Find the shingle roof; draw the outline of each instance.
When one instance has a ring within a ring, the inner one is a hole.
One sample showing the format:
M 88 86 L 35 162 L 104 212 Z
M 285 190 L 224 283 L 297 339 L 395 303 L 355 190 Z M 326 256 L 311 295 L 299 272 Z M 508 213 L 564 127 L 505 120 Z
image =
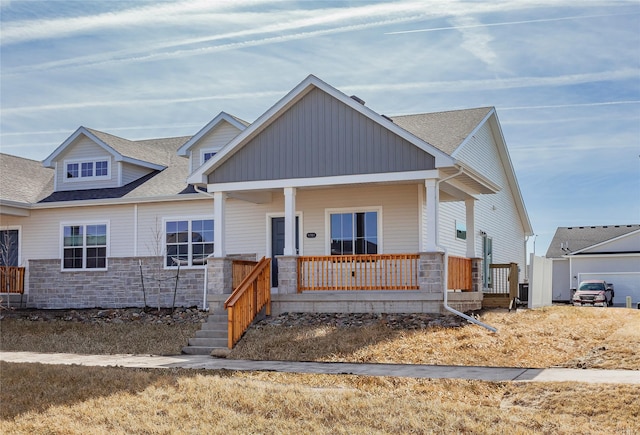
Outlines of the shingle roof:
M 142 150 L 156 162 L 167 167 L 160 171 L 154 171 L 139 179 L 119 188 L 95 189 L 53 192 L 49 191 L 49 195 L 40 201 L 44 203 L 63 201 L 72 201 L 96 199 L 131 198 L 129 199 L 169 196 L 196 192 L 185 182 L 188 175 L 188 159 L 177 156 L 177 149 L 190 139 L 190 136 L 181 137 L 131 141 L 128 146 Z
M 140 141 L 132 141 L 103 132 L 85 127 L 87 131 L 93 134 L 99 139 L 107 145 L 123 156 L 143 161 L 161 165 L 165 165 L 165 156 L 157 152 L 156 141 L 162 141 L 163 139 Z
M 491 107 L 476 108 L 451 111 L 399 116 L 391 116 L 394 123 L 421 139 L 441 150 L 449 155 L 451 155 L 479 124 L 493 108 Z
M 0 153 L 0 199 L 28 204 L 37 202 L 53 190 L 54 179 L 54 170 L 43 167 L 41 162 L 11 155 Z
M 565 227 L 558 227 L 546 253 L 546 258 L 557 258 L 615 238 L 632 232 L 640 229 L 640 225 L 632 225 L 585 226 Z

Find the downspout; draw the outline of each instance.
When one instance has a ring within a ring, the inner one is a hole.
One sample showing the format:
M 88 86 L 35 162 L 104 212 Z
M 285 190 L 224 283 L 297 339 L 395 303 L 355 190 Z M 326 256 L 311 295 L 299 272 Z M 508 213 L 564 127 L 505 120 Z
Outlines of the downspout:
M 203 298 L 202 311 L 208 311 L 209 307 L 207 305 L 207 301 L 208 279 L 208 267 L 206 263 L 205 262 L 204 275 L 204 279 Z M 208 192 L 201 190 L 195 185 L 193 185 L 193 187 L 195 191 L 206 195 L 212 198 L 213 198 L 213 195 Z
M 497 329 L 459 311 L 453 308 L 448 305 L 448 288 L 447 290 L 448 282 L 448 253 L 447 249 L 441 246 L 436 246 L 436 248 L 444 253 L 444 264 L 443 287 L 443 307 L 450 312 L 471 322 L 487 329 L 492 332 L 497 332 Z M 460 167 L 457 173 L 436 181 L 435 189 L 439 189 L 439 184 L 452 178 L 456 177 L 464 172 L 464 168 Z

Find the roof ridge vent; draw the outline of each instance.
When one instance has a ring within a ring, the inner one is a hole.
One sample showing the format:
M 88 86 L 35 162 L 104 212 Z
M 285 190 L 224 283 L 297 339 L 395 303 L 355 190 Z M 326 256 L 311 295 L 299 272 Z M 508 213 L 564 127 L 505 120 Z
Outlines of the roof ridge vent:
M 351 95 L 350 98 L 354 100 L 364 106 L 365 105 L 365 101 L 360 98 L 359 97 L 355 95 Z

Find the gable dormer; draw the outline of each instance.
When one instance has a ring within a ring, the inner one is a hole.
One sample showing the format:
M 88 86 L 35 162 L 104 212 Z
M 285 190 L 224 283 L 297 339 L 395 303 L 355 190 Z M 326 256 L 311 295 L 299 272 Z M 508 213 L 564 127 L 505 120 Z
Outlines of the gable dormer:
M 248 123 L 224 112 L 221 112 L 179 149 L 177 155 L 189 158 L 189 173 L 191 173 L 216 154 L 228 143 L 247 127 Z
M 135 142 L 83 127 L 81 127 L 43 161 L 43 166 L 54 169 L 55 174 L 54 191 L 66 191 L 117 188 L 139 179 L 155 171 L 163 170 L 167 167 L 162 164 L 161 157 L 153 149 Z

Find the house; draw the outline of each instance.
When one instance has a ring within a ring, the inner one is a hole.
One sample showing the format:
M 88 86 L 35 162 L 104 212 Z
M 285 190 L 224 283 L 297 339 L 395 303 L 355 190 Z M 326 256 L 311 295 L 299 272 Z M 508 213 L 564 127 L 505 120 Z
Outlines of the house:
M 356 97 L 349 97 L 311 74 L 251 124 L 222 112 L 192 137 L 132 141 L 82 126 L 41 163 L 2 154 L 0 230 L 8 234 L 3 247 L 11 252 L 11 265 L 26 268 L 26 305 L 40 308 L 152 306 L 204 306 L 224 301 L 232 289 L 233 260 L 273 258 L 271 275 L 274 311 L 328 311 L 439 312 L 446 294 L 451 306 L 464 310 L 480 308 L 484 292 L 500 292 L 505 285 L 525 279 L 526 238 L 533 233 L 494 107 L 392 117 L 376 113 Z M 495 264 L 508 264 L 515 273 L 503 280 L 493 272 Z M 445 287 L 464 291 L 443 293 Z
M 558 227 L 545 256 L 552 259 L 553 299 L 559 301 L 571 301 L 571 289 L 575 289 L 581 281 L 589 279 L 602 279 L 614 284 L 615 294 L 614 305 L 624 304 L 627 296 L 631 297 L 634 304 L 640 303 L 640 224 L 628 225 L 588 226 Z

